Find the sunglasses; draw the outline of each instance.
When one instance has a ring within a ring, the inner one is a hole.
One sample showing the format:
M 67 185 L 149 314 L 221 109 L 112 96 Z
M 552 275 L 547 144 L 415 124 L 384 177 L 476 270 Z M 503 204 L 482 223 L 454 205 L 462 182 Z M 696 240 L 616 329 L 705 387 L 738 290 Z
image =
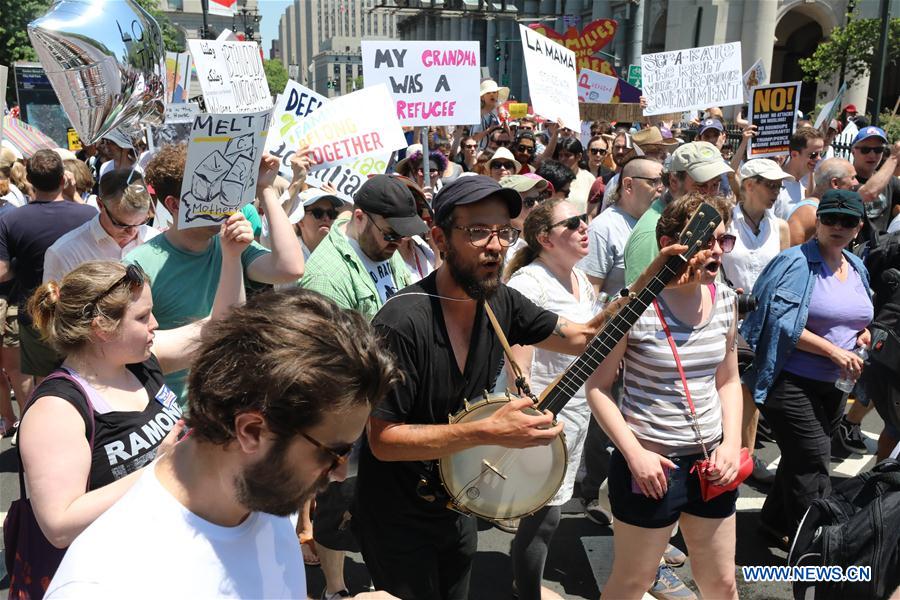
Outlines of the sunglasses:
M 757 178 L 757 182 L 762 185 L 763 185 L 773 192 L 779 191 L 783 188 L 783 184 L 779 181 L 775 181 L 767 180 L 763 178 Z
M 553 195 L 547 190 L 543 190 L 545 191 L 539 192 L 537 196 L 533 196 L 523 197 L 523 206 L 528 209 L 532 208 L 537 204 L 544 201 L 549 198 Z
M 587 224 L 587 214 L 580 214 L 582 215 L 573 216 L 555 223 L 550 226 L 551 229 L 561 225 L 565 226 L 566 229 L 574 231 L 580 227 L 582 223 Z
M 723 253 L 729 253 L 733 250 L 736 240 L 736 236 L 731 234 L 725 234 L 713 238 L 708 242 L 707 247 L 711 249 L 716 242 L 718 243 Z
M 463 148 L 468 149 L 475 149 L 479 146 L 476 144 L 465 144 L 464 143 Z
M 143 286 L 147 278 L 143 270 L 138 266 L 134 264 L 130 264 L 126 266 L 125 274 L 85 306 L 82 312 L 86 315 L 91 314 L 96 310 L 98 303 L 117 289 L 123 286 L 127 286 L 131 291 L 135 291 Z
M 519 230 L 510 226 L 507 226 L 496 229 L 480 226 L 454 226 L 454 228 L 464 231 L 468 234 L 470 244 L 476 247 L 483 247 L 487 246 L 491 238 L 496 235 L 499 242 L 502 247 L 508 247 L 513 244 L 518 240 L 520 234 Z
M 505 140 L 493 140 L 493 142 L 496 146 L 501 147 L 507 147 L 512 143 L 511 140 L 507 139 Z
M 301 436 L 319 449 L 326 453 L 331 458 L 332 463 L 327 472 L 331 472 L 337 469 L 347 461 L 352 450 L 353 446 L 349 445 L 343 448 L 336 450 L 329 448 L 311 436 L 303 432 L 299 432 Z
M 513 163 L 505 161 L 495 161 L 491 163 L 491 169 L 505 169 L 510 171 L 514 170 L 515 166 Z
M 386 243 L 398 243 L 403 240 L 408 236 L 403 236 L 394 232 L 387 232 L 379 226 L 377 222 L 367 213 L 365 213 L 366 215 L 372 223 L 379 231 L 382 235 L 383 239 Z
M 822 224 L 830 227 L 839 226 L 845 229 L 852 229 L 858 226 L 860 222 L 860 218 L 852 215 L 836 214 L 819 214 L 819 219 Z
M 124 223 L 119 221 L 113 217 L 111 212 L 105 206 L 101 201 L 99 204 L 104 207 L 104 211 L 106 215 L 112 226 L 117 229 L 124 230 L 135 229 L 140 227 L 149 223 L 152 219 L 148 218 L 141 222 L 142 223 L 132 224 Z
M 535 150 L 535 146 L 521 145 L 522 144 L 518 145 L 518 151 L 521 153 L 534 154 Z
M 608 151 L 607 149 L 603 148 L 590 148 L 590 153 L 593 155 L 598 155 L 603 156 L 607 155 Z
M 332 220 L 336 220 L 338 216 L 337 210 L 333 209 L 325 209 L 317 207 L 316 208 L 312 208 L 308 211 L 315 219 L 320 220 L 324 219 L 326 216 Z
M 808 153 L 808 157 L 812 159 L 818 158 L 821 154 L 821 152 L 815 151 Z
M 860 147 L 856 148 L 861 154 L 866 155 L 870 153 L 882 154 L 886 150 L 882 145 L 877 147 Z

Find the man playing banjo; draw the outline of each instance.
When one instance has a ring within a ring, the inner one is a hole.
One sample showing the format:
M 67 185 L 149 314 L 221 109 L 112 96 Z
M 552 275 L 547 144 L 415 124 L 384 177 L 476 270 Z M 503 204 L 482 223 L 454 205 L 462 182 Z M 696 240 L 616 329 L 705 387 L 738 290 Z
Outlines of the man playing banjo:
M 529 398 L 515 398 L 487 418 L 473 422 L 448 424 L 448 418 L 463 408 L 465 399 L 476 401 L 494 387 L 501 368 L 503 348 L 487 316 L 483 303 L 488 302 L 510 344 L 533 345 L 557 352 L 579 354 L 603 322 L 599 315 L 586 324 L 572 323 L 538 307 L 516 291 L 500 283 L 506 248 L 515 242 L 520 232 L 509 225 L 522 208 L 519 194 L 483 176 L 463 177 L 441 189 L 432 203 L 436 221 L 431 233 L 446 262 L 432 274 L 397 294 L 378 313 L 372 323 L 393 351 L 405 378 L 372 413 L 361 455 L 352 523 L 375 586 L 403 599 L 467 599 L 472 562 L 477 546 L 476 520 L 450 510 L 433 461 L 472 447 L 486 445 L 521 448 L 550 444 L 563 429 L 550 414 L 526 414 L 521 410 L 533 406 Z M 685 247 L 672 246 L 662 255 L 663 259 Z

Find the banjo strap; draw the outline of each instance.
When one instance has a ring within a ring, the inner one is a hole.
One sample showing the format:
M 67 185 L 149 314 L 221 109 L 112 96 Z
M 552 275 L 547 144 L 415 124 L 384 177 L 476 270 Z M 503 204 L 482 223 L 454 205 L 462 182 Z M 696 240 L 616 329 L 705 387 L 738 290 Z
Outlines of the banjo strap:
M 513 357 L 511 349 L 507 339 L 498 322 L 495 315 L 488 302 L 484 301 L 485 310 L 493 328 L 501 343 L 508 361 L 515 375 L 515 383 L 519 393 L 523 394 L 529 397 L 533 397 L 529 386 L 521 369 Z

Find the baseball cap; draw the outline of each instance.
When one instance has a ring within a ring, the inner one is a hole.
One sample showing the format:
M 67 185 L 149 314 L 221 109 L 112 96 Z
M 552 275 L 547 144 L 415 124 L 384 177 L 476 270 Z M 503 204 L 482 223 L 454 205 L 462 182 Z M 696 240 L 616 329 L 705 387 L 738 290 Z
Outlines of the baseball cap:
M 779 180 L 786 179 L 792 181 L 796 179 L 793 176 L 782 170 L 776 162 L 770 159 L 763 158 L 748 160 L 740 169 L 740 174 L 741 178 L 745 178 L 758 176 L 770 180 Z
M 513 189 L 521 194 L 526 193 L 534 189 L 541 191 L 546 189 L 549 182 L 540 177 L 534 178 L 523 175 L 509 175 L 500 179 L 499 183 L 501 187 Z
M 295 224 L 302 220 L 305 215 L 305 208 L 321 200 L 327 200 L 332 204 L 334 208 L 340 208 L 343 203 L 342 199 L 321 189 L 311 187 L 289 199 L 287 190 L 284 192 L 279 200 L 285 208 L 291 224 Z
M 831 189 L 825 192 L 819 202 L 816 213 L 817 215 L 828 214 L 844 214 L 861 218 L 865 215 L 864 206 L 860 194 L 855 191 L 839 189 Z
M 700 126 L 699 135 L 701 135 L 707 130 L 712 128 L 722 132 L 725 130 L 723 125 L 721 121 L 717 119 L 710 118 L 703 121 Z
M 849 104 L 844 108 L 845 112 L 850 113 L 854 113 L 854 114 L 858 112 L 856 106 L 853 104 Z
M 488 177 L 481 175 L 466 177 L 460 177 L 442 188 L 433 199 L 432 206 L 436 219 L 439 223 L 455 206 L 475 203 L 493 195 L 498 196 L 507 202 L 511 218 L 518 216 L 521 211 L 522 202 L 520 194 L 514 189 L 501 187 L 499 183 Z
M 888 139 L 884 130 L 875 126 L 867 126 L 860 130 L 854 139 L 851 145 L 855 145 L 860 142 L 872 137 L 880 137 L 886 143 L 888 143 Z
M 727 173 L 734 172 L 723 159 L 717 147 L 710 143 L 701 141 L 684 144 L 673 152 L 671 163 L 669 167 L 669 172 L 686 172 L 695 181 L 699 183 L 705 182 Z
M 354 197 L 354 206 L 366 212 L 382 216 L 396 233 L 402 236 L 423 235 L 428 229 L 425 223 L 418 215 L 416 203 L 412 193 L 406 186 L 395 178 L 385 175 L 377 175 L 364 182 Z

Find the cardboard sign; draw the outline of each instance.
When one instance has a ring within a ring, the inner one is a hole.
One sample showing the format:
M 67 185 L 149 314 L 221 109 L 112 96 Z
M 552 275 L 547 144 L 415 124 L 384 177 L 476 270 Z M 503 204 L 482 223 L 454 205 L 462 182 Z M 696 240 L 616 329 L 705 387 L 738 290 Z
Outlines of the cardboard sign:
M 846 82 L 842 85 L 834 99 L 824 105 L 817 117 L 814 124 L 814 128 L 819 129 L 823 134 L 827 134 L 828 126 L 838 113 L 843 100 L 843 96 L 846 90 Z
M 240 113 L 253 113 L 263 111 L 272 107 L 272 99 L 270 95 L 258 44 L 254 42 L 239 42 L 200 40 L 188 40 L 189 48 L 195 64 L 199 83 L 203 92 L 206 111 L 211 114 Z
M 582 120 L 603 120 L 611 122 L 622 122 L 633 123 L 646 121 L 639 103 L 583 103 L 579 105 Z M 680 121 L 683 113 L 668 113 L 654 116 L 653 122 L 666 121 Z
M 404 126 L 445 125 L 460 123 L 476 123 L 480 121 L 480 50 L 478 42 L 442 42 L 421 41 L 401 42 L 389 40 L 362 40 L 361 45 L 364 80 L 366 87 L 385 83 L 395 101 L 397 117 Z
M 744 103 L 741 61 L 741 46 L 740 41 L 718 45 L 641 55 L 643 94 L 649 100 L 644 115 L 652 115 Z
M 255 113 L 225 114 L 201 114 L 196 116 L 192 124 L 178 217 L 178 229 L 206 226 L 219 223 L 254 199 L 259 167 L 272 115 L 271 109 Z
M 748 159 L 784 155 L 789 154 L 789 140 L 796 127 L 797 111 L 801 86 L 800 81 L 759 86 L 752 89 L 748 120 L 757 127 L 757 133 L 748 146 Z
M 604 103 L 609 103 L 615 92 L 619 82 L 618 78 L 602 74 L 589 69 L 582 68 L 578 76 L 578 96 L 579 102 Z
M 767 83 L 767 77 L 765 69 L 762 63 L 762 59 L 758 59 L 754 64 L 743 76 L 744 93 L 745 103 L 750 101 L 752 87 L 753 88 Z
M 548 120 L 560 122 L 565 126 L 577 130 L 579 126 L 579 116 L 577 82 L 577 71 L 574 52 L 527 27 L 519 25 L 531 103 L 536 113 Z
M 634 86 L 638 88 L 642 88 L 642 71 L 640 65 L 629 65 L 626 79 L 629 84 Z

